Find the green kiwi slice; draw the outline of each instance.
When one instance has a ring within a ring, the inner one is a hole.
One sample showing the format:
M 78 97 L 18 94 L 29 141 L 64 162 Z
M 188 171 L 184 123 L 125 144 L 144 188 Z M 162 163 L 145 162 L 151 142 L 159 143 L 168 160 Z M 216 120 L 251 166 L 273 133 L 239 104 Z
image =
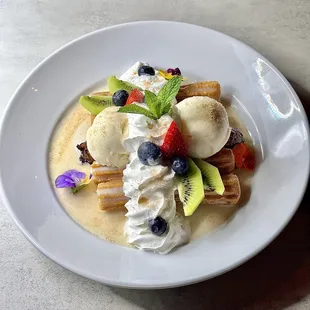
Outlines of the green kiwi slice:
M 198 166 L 201 171 L 203 180 L 204 188 L 207 190 L 214 191 L 219 195 L 223 195 L 225 188 L 220 174 L 218 168 L 200 159 L 195 159 L 195 164 Z
M 113 106 L 112 97 L 110 96 L 81 96 L 79 100 L 79 103 L 87 110 L 93 115 L 97 115 L 106 108 L 110 106 Z
M 180 199 L 183 204 L 183 207 L 185 216 L 189 216 L 193 214 L 204 198 L 204 190 L 202 176 L 200 169 L 196 165 L 192 159 L 188 159 L 189 168 L 187 173 L 183 176 L 177 176 L 178 182 L 178 190 Z
M 108 87 L 110 92 L 113 94 L 117 91 L 120 90 L 124 90 L 128 92 L 129 94 L 133 89 L 137 89 L 141 90 L 142 89 L 128 82 L 118 79 L 114 76 L 110 76 L 107 81 Z

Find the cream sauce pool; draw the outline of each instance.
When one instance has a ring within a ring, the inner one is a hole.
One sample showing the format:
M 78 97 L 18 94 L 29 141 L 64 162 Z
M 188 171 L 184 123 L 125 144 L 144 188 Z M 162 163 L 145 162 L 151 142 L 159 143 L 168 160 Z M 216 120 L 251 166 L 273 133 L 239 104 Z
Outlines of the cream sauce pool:
M 73 219 L 89 232 L 113 243 L 125 246 L 129 246 L 123 233 L 123 229 L 126 219 L 126 209 L 106 212 L 99 209 L 96 191 L 96 185 L 92 183 L 74 195 L 68 188 L 55 189 L 56 194 L 62 206 Z M 76 145 L 86 140 L 86 133 L 91 124 L 90 114 L 79 104 L 75 104 L 64 115 L 58 124 L 51 140 L 49 156 L 49 164 L 51 181 L 53 185 L 57 176 L 70 169 L 75 169 L 90 174 L 90 165 L 79 163 L 79 152 L 76 148 Z M 250 190 L 250 183 L 251 173 L 243 170 L 234 172 L 239 176 L 242 194 L 240 202 L 238 206 L 200 205 L 192 216 L 187 218 L 191 227 L 191 240 L 199 238 L 226 223 L 238 208 L 245 204 L 249 196 Z M 246 128 L 240 121 L 237 116 L 233 107 L 226 107 L 231 127 L 238 127 L 243 133 L 247 143 L 251 144 L 251 140 Z M 179 206 L 180 211 L 182 212 L 181 206 Z

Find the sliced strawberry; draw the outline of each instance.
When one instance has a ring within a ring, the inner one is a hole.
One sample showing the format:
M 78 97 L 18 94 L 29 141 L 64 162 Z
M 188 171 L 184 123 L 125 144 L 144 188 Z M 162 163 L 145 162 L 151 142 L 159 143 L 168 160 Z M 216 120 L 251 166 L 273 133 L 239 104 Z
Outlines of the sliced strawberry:
M 144 96 L 142 92 L 137 89 L 133 89 L 130 93 L 125 105 L 129 105 L 133 103 L 134 102 L 142 103 L 144 99 Z
M 239 155 L 243 157 L 247 151 L 247 145 L 246 147 L 245 143 L 239 143 L 234 146 L 232 150 L 234 155 L 236 156 Z
M 244 160 L 243 167 L 246 169 L 250 170 L 254 170 L 255 168 L 255 159 L 253 155 L 251 153 L 251 155 L 245 158 Z
M 255 158 L 251 151 L 250 147 L 246 144 L 244 143 L 240 143 L 236 145 L 235 145 L 232 150 L 235 157 L 235 159 L 236 167 L 240 169 L 243 168 L 247 169 L 252 170 L 255 168 Z
M 161 147 L 161 150 L 164 156 L 168 158 L 177 157 L 175 156 L 182 157 L 188 157 L 188 152 L 187 147 L 183 138 L 180 131 L 179 130 L 176 123 L 172 121 L 165 136 L 163 144 Z

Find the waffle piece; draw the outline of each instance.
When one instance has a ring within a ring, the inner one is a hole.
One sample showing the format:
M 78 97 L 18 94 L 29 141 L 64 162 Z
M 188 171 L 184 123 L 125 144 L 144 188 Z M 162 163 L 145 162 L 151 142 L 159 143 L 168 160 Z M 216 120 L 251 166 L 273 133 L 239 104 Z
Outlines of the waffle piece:
M 105 182 L 98 184 L 97 190 L 97 194 L 99 197 L 99 206 L 101 210 L 108 211 L 115 209 L 123 208 L 125 204 L 128 200 L 124 195 L 123 190 L 123 183 L 122 178 L 117 178 L 119 179 L 110 180 L 109 182 Z
M 220 174 L 224 175 L 230 173 L 234 170 L 235 166 L 235 159 L 232 150 L 227 148 L 222 148 L 219 152 L 208 158 L 205 161 L 215 166 L 219 169 Z
M 214 192 L 210 191 L 205 191 L 205 199 L 202 201 L 208 204 L 227 205 L 236 205 L 238 202 L 240 198 L 241 194 L 241 190 L 238 176 L 234 174 L 223 175 L 222 178 L 225 188 L 225 190 L 222 196 L 219 195 Z
M 218 101 L 220 100 L 221 92 L 221 88 L 219 82 L 215 81 L 202 81 L 204 82 L 199 82 L 185 85 L 181 86 L 181 87 L 176 97 L 176 98 L 178 102 L 189 97 L 198 96 L 207 96 L 214 99 Z
M 115 168 L 117 167 L 110 167 L 102 166 L 96 162 L 91 165 L 93 180 L 96 184 L 98 184 L 103 182 L 107 182 L 115 180 L 122 180 L 123 174 L 123 169 Z

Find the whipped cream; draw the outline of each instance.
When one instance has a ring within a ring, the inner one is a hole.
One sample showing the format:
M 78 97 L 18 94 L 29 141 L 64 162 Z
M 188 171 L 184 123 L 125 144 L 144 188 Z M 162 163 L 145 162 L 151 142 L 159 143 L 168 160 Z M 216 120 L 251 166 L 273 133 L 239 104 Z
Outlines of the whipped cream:
M 183 217 L 176 212 L 176 204 L 174 195 L 176 188 L 174 180 L 174 172 L 170 167 L 161 165 L 151 166 L 142 165 L 137 155 L 137 151 L 142 142 L 150 141 L 160 146 L 163 142 L 166 133 L 173 119 L 168 115 L 164 115 L 158 120 L 152 120 L 143 115 L 135 114 L 127 114 L 128 120 L 128 136 L 124 139 L 123 144 L 129 155 L 129 162 L 124 171 L 123 184 L 124 195 L 130 199 L 125 206 L 128 211 L 126 215 L 127 219 L 124 230 L 129 242 L 140 249 L 147 250 L 162 254 L 166 254 L 174 248 L 189 241 L 190 229 L 188 224 Z M 144 90 L 149 90 L 158 95 L 159 90 L 168 82 L 155 70 L 155 76 L 144 75 L 140 76 L 137 73 L 139 67 L 143 65 L 148 65 L 147 63 L 137 62 L 119 78 L 142 88 Z M 152 233 L 149 227 L 148 223 L 150 219 L 154 219 L 158 216 L 162 216 L 168 224 L 168 230 L 163 236 L 157 236 Z M 140 105 L 147 108 L 145 104 Z M 176 103 L 175 99 L 172 104 Z
M 175 192 L 174 172 L 170 167 L 161 165 L 153 166 L 147 166 L 142 164 L 137 155 L 137 150 L 140 144 L 145 141 L 151 141 L 159 145 L 161 145 L 168 128 L 173 119 L 168 115 L 164 115 L 157 122 L 142 115 L 128 114 L 128 136 L 124 141 L 124 146 L 130 154 L 130 162 L 124 171 L 124 175 L 123 179 L 124 183 L 123 188 L 125 195 L 130 199 L 125 206 L 129 212 L 126 215 L 128 219 L 125 225 L 124 231 L 128 238 L 128 242 L 140 249 L 153 251 L 162 254 L 166 254 L 175 247 L 188 242 L 190 233 L 189 225 L 182 216 L 176 213 L 176 204 L 174 196 Z M 148 221 L 158 216 L 164 218 L 168 224 L 169 228 L 168 232 L 161 236 L 157 236 L 152 233 L 148 225 Z
M 155 75 L 153 76 L 147 75 L 143 75 L 139 76 L 138 71 L 139 67 L 144 65 L 148 65 L 147 63 L 139 62 L 137 62 L 123 74 L 120 78 L 120 79 L 131 83 L 143 89 L 144 90 L 148 90 L 156 94 L 158 94 L 159 91 L 167 82 L 165 78 L 159 74 L 159 71 L 155 69 Z

